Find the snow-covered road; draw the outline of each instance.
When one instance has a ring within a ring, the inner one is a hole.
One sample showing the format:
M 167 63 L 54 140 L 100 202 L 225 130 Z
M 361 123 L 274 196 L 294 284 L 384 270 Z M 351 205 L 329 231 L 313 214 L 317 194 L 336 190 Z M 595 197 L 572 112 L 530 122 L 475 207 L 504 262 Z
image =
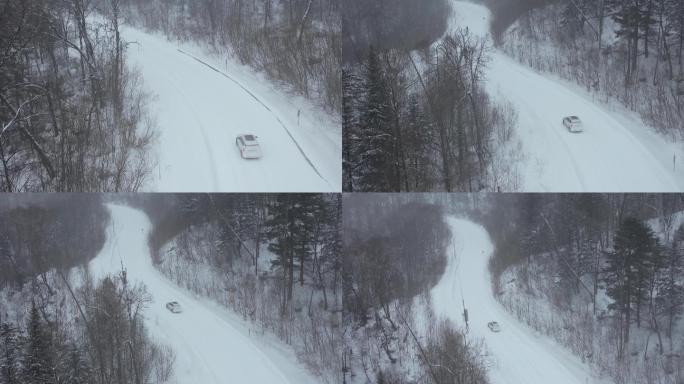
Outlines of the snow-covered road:
M 328 192 L 341 190 L 341 132 L 334 119 L 313 107 L 308 110 L 299 110 L 290 101 L 298 98 L 275 89 L 266 81 L 250 73 L 248 69 L 228 60 L 219 66 L 204 58 L 181 49 L 179 45 L 160 36 L 147 33 L 131 27 L 123 27 L 122 34 L 129 43 L 127 50 L 128 61 L 141 72 L 145 88 L 155 95 L 151 106 L 160 136 L 157 144 L 158 164 L 149 189 L 164 192 Z M 244 132 L 258 135 L 264 158 L 257 160 L 242 160 L 235 145 L 235 137 Z
M 532 192 L 667 192 L 684 190 L 684 167 L 680 165 L 677 171 L 673 171 L 673 155 L 682 149 L 652 132 L 635 115 L 630 113 L 620 116 L 592 101 L 589 95 L 578 90 L 569 88 L 560 81 L 540 74 L 518 63 L 494 47 L 486 73 L 486 88 L 493 97 L 501 96 L 513 103 L 519 114 L 517 134 L 522 143 L 526 158 L 521 170 L 523 177 L 521 190 Z M 477 36 L 489 38 L 490 11 L 483 6 L 464 1 L 452 0 L 452 15 L 449 31 L 466 27 Z M 582 133 L 569 133 L 562 125 L 562 117 L 576 114 L 583 120 L 586 130 Z
M 588 365 L 584 364 L 576 357 L 545 337 L 538 334 L 509 315 L 493 296 L 487 264 L 494 249 L 488 234 L 482 226 L 467 220 L 450 217 L 446 220 L 452 232 L 452 242 L 444 275 L 431 292 L 433 307 L 437 315 L 448 318 L 457 323 L 463 325 L 462 308 L 462 295 L 469 314 L 469 336 L 484 339 L 492 365 L 489 371 L 489 376 L 493 384 L 545 384 L 552 383 L 575 384 L 594 384 L 603 382 L 593 376 Z M 501 332 L 497 333 L 491 332 L 486 325 L 491 321 L 497 321 L 501 326 Z
M 128 279 L 145 283 L 152 300 L 146 312 L 146 322 L 151 334 L 162 343 L 172 346 L 176 355 L 174 382 L 179 384 L 192 383 L 214 384 L 237 383 L 272 383 L 313 384 L 317 382 L 298 364 L 293 356 L 289 356 L 282 350 L 263 347 L 242 332 L 239 324 L 233 324 L 230 316 L 208 303 L 194 297 L 165 278 L 153 267 L 147 240 L 151 225 L 147 216 L 141 211 L 123 206 L 109 205 L 111 220 L 105 245 L 97 257 L 90 262 L 89 267 L 95 278 L 118 273 L 122 267 L 126 269 Z M 165 302 L 178 301 L 184 309 L 184 313 L 174 314 L 165 309 Z

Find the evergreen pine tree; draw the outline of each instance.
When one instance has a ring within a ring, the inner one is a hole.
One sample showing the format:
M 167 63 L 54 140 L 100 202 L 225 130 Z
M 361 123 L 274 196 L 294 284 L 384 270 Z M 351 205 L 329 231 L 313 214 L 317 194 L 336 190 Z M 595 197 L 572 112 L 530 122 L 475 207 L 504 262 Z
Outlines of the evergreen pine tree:
M 389 191 L 393 190 L 391 179 L 394 161 L 393 157 L 394 151 L 394 139 L 389 121 L 388 92 L 379 58 L 374 48 L 370 46 L 366 74 L 365 90 L 367 94 L 366 103 L 361 112 L 360 130 L 362 139 L 358 144 L 360 161 L 359 178 L 359 188 L 364 191 Z
M 272 267 L 281 269 L 283 282 L 283 289 L 282 310 L 285 311 L 292 298 L 292 293 L 294 282 L 294 265 L 295 253 L 297 248 L 298 232 L 301 231 L 301 222 L 297 219 L 301 214 L 301 205 L 297 200 L 297 196 L 290 194 L 279 194 L 269 208 L 269 215 L 266 221 L 266 236 L 271 241 L 267 248 L 278 257 L 272 261 Z
M 330 195 L 327 210 L 327 224 L 324 231 L 323 238 L 323 245 L 321 251 L 321 258 L 319 270 L 325 270 L 333 273 L 333 281 L 337 281 L 342 267 L 342 238 L 340 234 L 342 223 L 342 198 L 340 194 Z M 322 286 L 325 300 L 325 310 L 328 307 L 327 298 L 325 290 L 325 286 Z M 336 284 L 332 284 L 333 290 L 336 290 Z
M 91 374 L 91 369 L 85 357 L 77 345 L 73 344 L 68 347 L 64 354 L 65 361 L 64 368 L 64 384 L 86 384 L 90 383 L 92 379 Z
M 354 178 L 359 161 L 357 147 L 359 143 L 359 119 L 357 113 L 360 103 L 360 99 L 362 95 L 360 88 L 361 81 L 355 73 L 355 69 L 352 65 L 342 71 L 343 90 L 342 101 L 343 153 L 343 189 L 347 192 L 353 192 L 355 187 Z
M 281 269 L 283 280 L 283 309 L 291 301 L 295 275 L 295 260 L 298 268 L 298 275 L 297 280 L 302 286 L 305 278 L 306 265 L 311 258 L 314 248 L 325 242 L 325 226 L 328 225 L 330 214 L 329 205 L 325 196 L 318 194 L 279 194 L 269 208 L 269 213 L 265 225 L 265 235 L 270 240 L 269 250 L 278 256 L 272 263 L 272 267 Z
M 652 0 L 608 0 L 608 6 L 612 13 L 613 20 L 617 25 L 616 35 L 625 41 L 627 50 L 625 78 L 627 85 L 631 84 L 638 74 L 638 58 L 642 53 L 647 57 L 649 50 L 649 43 L 652 37 L 652 30 L 656 21 Z
M 606 287 L 606 293 L 614 302 L 608 307 L 616 310 L 621 317 L 622 346 L 626 345 L 629 339 L 629 329 L 635 312 L 637 322 L 640 322 L 641 304 L 647 300 L 648 288 L 652 277 L 660 263 L 659 242 L 650 228 L 645 224 L 633 217 L 629 217 L 622 222 L 614 237 L 614 250 L 607 253 L 607 266 L 604 271 L 603 281 Z M 622 347 L 619 351 L 622 357 Z
M 34 302 L 30 310 L 29 321 L 27 331 L 26 348 L 22 365 L 22 382 L 28 384 L 45 384 L 53 382 L 53 368 L 51 360 L 51 347 L 50 336 L 48 331 L 40 318 L 40 314 Z
M 299 278 L 300 286 L 304 284 L 305 263 L 310 259 L 313 251 L 312 246 L 316 246 L 320 239 L 313 236 L 320 237 L 322 233 L 323 227 L 327 221 L 328 211 L 327 203 L 323 195 L 319 194 L 304 194 L 298 195 L 301 206 L 297 211 L 300 216 L 296 219 L 301 221 L 301 229 L 297 234 L 297 243 L 296 256 L 299 262 Z

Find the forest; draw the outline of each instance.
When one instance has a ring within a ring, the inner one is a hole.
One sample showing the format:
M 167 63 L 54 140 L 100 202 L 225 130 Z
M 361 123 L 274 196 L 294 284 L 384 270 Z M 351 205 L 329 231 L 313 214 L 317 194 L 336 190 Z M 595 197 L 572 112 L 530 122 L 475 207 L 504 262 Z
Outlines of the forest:
M 125 204 L 144 211 L 152 224 L 148 239 L 150 266 L 175 285 L 230 310 L 257 338 L 273 336 L 292 349 L 302 364 L 324 383 L 488 383 L 492 364 L 487 343 L 459 322 L 462 303 L 487 297 L 539 337 L 549 337 L 598 375 L 619 383 L 668 383 L 681 378 L 681 324 L 684 308 L 684 199 L 681 194 L 478 194 L 225 194 L 15 195 L 0 202 L 0 383 L 164 383 L 174 374 L 176 350 L 151 336 L 146 314 L 154 301 L 143 282 L 131 280 L 123 265 L 96 279 L 86 267 L 102 249 L 110 214 L 103 203 Z M 458 231 L 481 227 L 493 251 L 489 262 L 482 260 L 482 270 L 492 273 L 478 293 L 462 288 L 482 279 L 457 273 L 453 258 L 487 256 L 474 239 Z M 491 336 L 504 339 L 514 326 L 510 318 L 502 332 Z M 437 286 L 451 291 L 447 301 L 438 301 Z
M 339 195 L 299 194 L 262 195 L 256 194 L 230 194 L 226 195 L 167 195 L 163 200 L 151 195 L 143 204 L 155 224 L 150 244 L 159 270 L 170 280 L 194 293 L 208 298 L 232 310 L 262 333 L 274 335 L 291 347 L 310 371 L 325 382 L 337 383 L 341 370 L 339 356 L 342 341 L 341 328 L 342 298 L 341 285 L 341 257 L 340 228 L 341 204 Z
M 145 310 L 150 300 L 143 285 L 129 282 L 124 270 L 96 282 L 82 267 L 98 253 L 105 240 L 105 229 L 110 218 L 100 195 L 69 194 L 65 195 L 15 195 L 0 202 L 0 268 L 0 384 L 34 383 L 63 383 L 67 384 L 106 383 L 166 383 L 173 371 L 174 352 L 150 337 L 143 321 Z
M 401 204 L 396 207 L 386 207 L 376 203 L 379 199 L 350 197 L 345 199 L 344 224 L 345 257 L 344 261 L 347 289 L 345 310 L 361 324 L 366 324 L 369 308 L 381 307 L 386 316 L 390 316 L 390 303 L 396 299 L 412 297 L 436 282 L 436 278 L 440 276 L 445 266 L 444 249 L 449 238 L 448 230 L 442 222 L 442 211 L 435 205 L 416 203 Z
M 0 142 L 0 192 L 67 191 L 137 191 L 144 185 L 155 160 L 149 152 L 155 137 L 155 127 L 147 109 L 149 97 L 141 86 L 139 75 L 126 66 L 125 55 L 126 44 L 119 36 L 120 4 L 118 0 L 98 3 L 81 0 L 49 2 L 42 0 L 4 1 L 0 6 Z M 95 13 L 104 16 L 95 20 Z
M 557 121 L 570 114 L 581 114 L 588 129 L 606 133 L 604 145 L 616 144 L 626 129 L 639 139 L 631 143 L 647 146 L 670 172 L 679 172 L 684 118 L 682 104 L 684 85 L 682 78 L 682 7 L 680 1 L 654 0 L 549 1 L 545 0 L 506 1 L 492 0 L 476 1 L 489 9 L 485 10 L 468 2 L 431 1 L 422 3 L 419 9 L 400 1 L 380 2 L 352 1 L 343 14 L 343 190 L 350 192 L 484 192 L 530 190 L 534 172 L 545 178 L 546 166 L 552 167 L 564 152 L 544 153 L 546 143 L 561 139 L 574 151 L 579 140 L 557 135 Z M 474 34 L 480 15 L 491 15 L 488 31 Z M 505 64 L 510 56 L 528 69 Z M 624 127 L 621 131 L 601 130 L 605 124 Z M 556 180 L 539 188 L 547 191 Z M 567 90 L 575 100 L 565 99 Z M 582 174 L 593 172 L 580 166 Z M 572 153 L 574 163 L 579 156 Z M 547 133 L 552 137 L 541 139 Z
M 405 383 L 488 382 L 492 361 L 487 347 L 460 324 L 438 317 L 432 291 L 445 274 L 446 256 L 461 249 L 447 246 L 455 234 L 446 227 L 445 218 L 455 217 L 483 225 L 493 245 L 493 253 L 488 263 L 492 278 L 487 283 L 497 304 L 538 337 L 549 337 L 565 350 L 572 352 L 594 377 L 604 377 L 614 383 L 676 383 L 684 373 L 681 369 L 681 321 L 684 310 L 684 199 L 680 194 L 354 194 L 344 196 L 343 231 L 343 282 L 346 323 L 349 329 L 344 352 L 347 382 Z M 490 293 L 462 291 L 464 303 Z M 439 362 L 444 352 L 458 368 L 441 370 L 445 362 Z M 453 312 L 460 303 L 442 302 L 439 309 Z M 454 286 L 446 287 L 457 291 L 464 276 L 460 274 Z M 467 244 L 476 239 L 464 238 Z M 492 338 L 504 337 L 494 333 Z
M 173 375 L 175 351 L 148 335 L 145 311 L 152 302 L 144 283 L 129 281 L 125 268 L 99 280 L 92 278 L 86 266 L 103 246 L 109 215 L 103 203 L 127 204 L 147 212 L 153 224 L 148 243 L 157 269 L 172 281 L 194 293 L 205 296 L 232 310 L 261 333 L 276 335 L 303 357 L 305 364 L 316 376 L 334 383 L 341 372 L 337 351 L 341 350 L 341 272 L 339 227 L 341 218 L 341 205 L 338 195 L 304 194 L 259 195 L 130 194 L 126 195 L 99 195 L 25 196 L 4 200 L 0 206 L 0 220 L 4 230 L 0 234 L 0 279 L 0 321 L 2 328 L 0 339 L 0 383 L 164 383 Z
M 421 321 L 420 311 L 431 312 L 430 305 L 424 303 L 425 294 L 445 272 L 447 250 L 451 235 L 443 217 L 449 208 L 435 204 L 428 195 L 348 194 L 344 196 L 343 225 L 343 283 L 345 310 L 344 315 L 346 334 L 343 356 L 343 383 L 369 382 L 378 383 L 488 383 L 485 363 L 479 355 L 482 351 L 478 341 L 466 336 L 465 331 L 446 320 L 429 315 Z
M 150 30 L 162 32 L 169 38 L 198 42 L 221 54 L 227 54 L 236 58 L 242 63 L 263 72 L 276 83 L 286 85 L 288 89 L 304 96 L 330 111 L 339 113 L 341 102 L 340 53 L 340 15 L 341 2 L 337 0 L 314 1 L 310 0 L 261 0 L 255 1 L 233 0 L 226 1 L 206 0 L 199 1 L 179 0 L 170 1 L 160 0 L 124 0 L 127 21 Z
M 684 133 L 684 111 L 682 107 L 684 98 L 684 7 L 680 0 L 574 0 L 537 2 L 531 11 L 522 13 L 514 26 L 500 37 L 503 49 L 518 60 L 538 70 L 552 73 L 575 83 L 593 94 L 604 103 L 617 103 L 640 114 L 644 121 L 661 133 L 674 140 L 681 140 Z
M 153 109 L 158 97 L 149 90 L 128 51 L 139 48 L 140 41 L 125 41 L 122 31 L 128 27 L 163 33 L 167 39 L 196 44 L 206 50 L 250 67 L 265 78 L 262 82 L 284 89 L 288 94 L 301 95 L 334 116 L 341 110 L 340 43 L 339 1 L 221 1 L 47 0 L 8 0 L 0 4 L 0 192 L 133 192 L 152 189 L 155 177 L 152 171 L 161 169 L 158 150 L 164 128 L 157 125 L 159 117 Z
M 490 212 L 482 217 L 497 247 L 489 266 L 493 274 L 493 291 L 499 293 L 498 299 L 510 312 L 537 330 L 552 337 L 619 383 L 648 383 L 682 377 L 681 365 L 678 359 L 681 350 L 679 322 L 684 311 L 684 216 L 684 200 L 681 194 L 643 195 L 618 194 L 546 195 L 521 194 L 497 196 L 490 199 Z
M 399 7 L 397 12 L 390 12 L 374 2 L 354 1 L 343 12 L 344 38 L 345 54 L 343 68 L 343 189 L 348 192 L 381 191 L 463 191 L 467 192 L 507 190 L 519 188 L 512 134 L 517 117 L 512 105 L 492 102 L 482 85 L 488 62 L 489 43 L 473 34 L 465 28 L 450 32 L 443 38 L 451 9 L 447 2 L 435 0 L 421 5 L 421 10 L 416 10 L 409 6 Z M 411 14 L 411 29 L 399 24 L 406 16 L 403 12 Z M 512 151 L 503 151 L 504 147 L 511 147 Z

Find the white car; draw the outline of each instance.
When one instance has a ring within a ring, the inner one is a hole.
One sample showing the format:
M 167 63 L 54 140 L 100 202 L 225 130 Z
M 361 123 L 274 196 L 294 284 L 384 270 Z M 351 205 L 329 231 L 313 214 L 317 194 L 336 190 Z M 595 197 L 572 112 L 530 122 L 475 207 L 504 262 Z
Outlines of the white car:
M 174 301 L 172 302 L 168 302 L 166 305 L 166 307 L 170 312 L 175 313 L 180 313 L 183 311 L 182 308 L 178 302 Z
M 257 159 L 262 157 L 262 152 L 259 144 L 257 140 L 259 138 L 255 135 L 251 134 L 242 134 L 236 137 L 235 143 L 239 150 L 240 154 L 243 159 Z
M 563 126 L 571 132 L 576 133 L 583 132 L 584 130 L 582 121 L 576 116 L 568 116 L 563 118 L 562 122 Z
M 492 321 L 487 324 L 487 325 L 491 332 L 500 332 L 501 330 L 501 328 L 497 321 Z

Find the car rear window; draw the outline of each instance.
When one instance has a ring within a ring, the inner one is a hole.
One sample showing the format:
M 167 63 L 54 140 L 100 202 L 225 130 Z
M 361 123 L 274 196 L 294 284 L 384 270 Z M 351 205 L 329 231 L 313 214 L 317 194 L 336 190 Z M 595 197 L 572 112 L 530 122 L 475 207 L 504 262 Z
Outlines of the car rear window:
M 249 135 L 245 135 L 244 137 L 246 141 L 255 141 L 256 138 L 252 135 L 248 134 Z

